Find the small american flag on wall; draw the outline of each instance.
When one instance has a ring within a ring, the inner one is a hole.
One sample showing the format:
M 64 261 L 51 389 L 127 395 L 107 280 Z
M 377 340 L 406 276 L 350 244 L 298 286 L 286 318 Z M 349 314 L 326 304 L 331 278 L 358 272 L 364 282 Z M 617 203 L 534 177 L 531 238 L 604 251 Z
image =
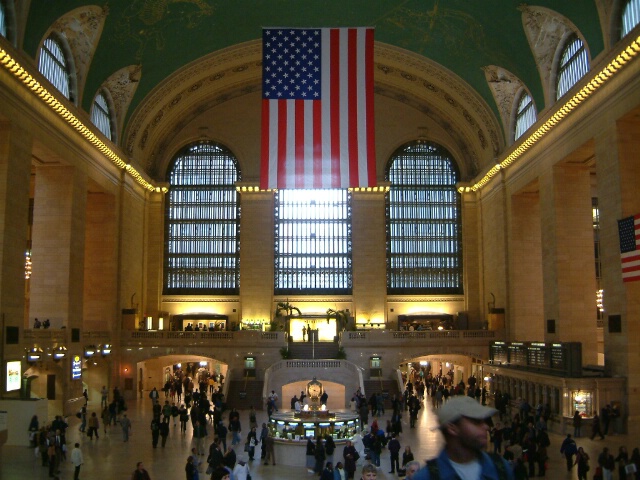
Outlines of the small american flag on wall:
M 636 281 L 640 280 L 640 214 L 622 219 L 618 221 L 622 270 L 622 277 L 624 282 Z
M 263 33 L 263 77 L 262 102 L 261 189 L 282 188 L 317 189 L 328 188 L 369 187 L 376 185 L 373 96 L 373 28 L 264 28 Z

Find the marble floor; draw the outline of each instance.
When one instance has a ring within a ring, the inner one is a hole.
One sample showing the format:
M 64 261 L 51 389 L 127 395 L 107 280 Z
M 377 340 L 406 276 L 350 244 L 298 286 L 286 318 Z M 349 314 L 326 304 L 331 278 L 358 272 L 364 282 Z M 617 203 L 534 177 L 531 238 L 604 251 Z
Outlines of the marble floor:
M 80 473 L 80 480 L 101 478 L 129 480 L 138 460 L 144 462 L 152 480 L 179 480 L 185 478 L 184 467 L 192 445 L 192 433 L 190 425 L 185 436 L 181 435 L 178 427 L 172 428 L 165 448 L 152 449 L 149 425 L 151 420 L 151 403 L 147 398 L 129 403 L 128 413 L 133 423 L 130 442 L 124 443 L 119 427 L 111 427 L 105 435 L 101 426 L 99 439 L 91 440 L 78 432 L 79 419 L 71 418 L 66 441 L 71 449 L 75 442 L 80 442 L 85 461 Z M 48 480 L 48 469 L 41 466 L 40 460 L 35 458 L 33 449 L 26 447 L 2 446 L 0 450 L 0 480 Z M 400 439 L 402 447 L 410 444 L 417 460 L 424 460 L 436 456 L 442 445 L 440 434 L 431 430 L 436 421 L 433 413 L 429 407 L 420 410 L 417 428 L 409 429 L 407 414 L 403 419 L 403 432 Z M 256 480 L 313 478 L 304 467 L 295 467 L 263 465 L 256 459 L 250 466 L 252 478 Z M 640 439 L 632 439 L 625 435 L 612 435 L 603 440 L 578 439 L 578 445 L 583 446 L 592 458 L 592 466 L 603 447 L 608 446 L 615 456 L 620 445 L 626 446 L 630 453 L 633 448 L 640 446 Z M 567 473 L 563 456 L 558 452 L 564 436 L 552 434 L 548 478 L 554 479 L 577 478 L 577 470 Z M 377 477 L 381 479 L 393 479 L 394 475 L 388 473 L 390 468 L 388 451 L 383 450 L 381 466 Z M 73 479 L 73 466 L 67 462 L 62 465 L 59 477 L 65 479 Z M 248 411 L 241 411 L 242 426 L 248 426 Z M 382 428 L 390 417 L 388 413 L 379 417 L 379 423 Z M 266 412 L 258 411 L 258 424 L 267 420 Z M 246 457 L 241 445 L 236 448 L 239 457 Z M 201 472 L 201 480 L 206 477 Z

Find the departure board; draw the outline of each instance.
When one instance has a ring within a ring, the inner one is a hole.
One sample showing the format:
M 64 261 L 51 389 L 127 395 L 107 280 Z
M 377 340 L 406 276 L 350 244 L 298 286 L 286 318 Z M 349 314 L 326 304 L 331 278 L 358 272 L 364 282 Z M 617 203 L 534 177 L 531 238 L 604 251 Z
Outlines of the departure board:
M 528 354 L 528 366 L 535 368 L 549 368 L 548 347 L 543 343 L 530 343 L 527 350 Z
M 552 369 L 564 370 L 566 367 L 566 356 L 565 349 L 562 344 L 552 344 L 550 348 L 551 366 Z
M 582 368 L 581 343 L 577 342 L 551 343 L 539 342 L 493 342 L 490 346 L 490 362 L 495 365 L 500 365 L 510 368 L 520 368 L 547 374 L 571 377 L 582 377 Z
M 505 342 L 494 342 L 490 347 L 490 359 L 493 364 L 498 364 L 500 365 L 508 363 L 508 351 L 507 346 Z
M 511 343 L 508 348 L 509 348 L 509 363 L 514 366 L 527 366 L 527 348 L 525 344 L 521 343 Z

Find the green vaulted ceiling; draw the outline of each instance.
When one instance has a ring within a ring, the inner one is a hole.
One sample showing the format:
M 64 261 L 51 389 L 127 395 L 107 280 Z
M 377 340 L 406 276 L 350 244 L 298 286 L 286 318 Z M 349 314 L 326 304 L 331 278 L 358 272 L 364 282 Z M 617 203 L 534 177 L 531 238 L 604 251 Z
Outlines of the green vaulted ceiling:
M 471 85 L 496 113 L 497 109 L 482 69 L 483 65 L 498 65 L 518 76 L 530 90 L 539 108 L 544 105 L 543 90 L 538 70 L 523 28 L 520 0 L 110 0 L 99 5 L 108 9 L 105 26 L 88 73 L 83 98 L 83 109 L 89 110 L 93 96 L 105 79 L 119 69 L 132 64 L 141 64 L 141 79 L 128 112 L 128 116 L 152 89 L 179 68 L 203 56 L 232 45 L 261 38 L 261 28 L 266 26 L 311 27 L 374 26 L 376 41 L 400 47 L 424 56 L 448 68 Z M 605 48 L 595 0 L 541 0 L 532 5 L 551 9 L 568 18 L 585 37 L 592 59 Z M 38 47 L 47 31 L 56 20 L 75 8 L 92 4 L 81 0 L 31 1 L 24 41 L 24 50 L 35 58 Z

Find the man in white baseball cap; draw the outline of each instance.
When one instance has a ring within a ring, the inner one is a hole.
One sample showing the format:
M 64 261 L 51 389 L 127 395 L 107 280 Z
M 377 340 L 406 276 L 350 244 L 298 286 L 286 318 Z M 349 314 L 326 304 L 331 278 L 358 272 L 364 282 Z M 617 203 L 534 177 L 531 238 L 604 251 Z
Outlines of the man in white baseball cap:
M 436 412 L 439 424 L 438 428 L 442 433 L 445 439 L 445 447 L 437 458 L 427 462 L 427 466 L 423 468 L 414 475 L 413 480 L 513 480 L 513 474 L 507 463 L 499 456 L 490 455 L 485 451 L 487 446 L 487 436 L 490 426 L 491 418 L 498 410 L 481 405 L 473 398 L 466 396 L 457 396 L 452 398 L 440 408 Z

